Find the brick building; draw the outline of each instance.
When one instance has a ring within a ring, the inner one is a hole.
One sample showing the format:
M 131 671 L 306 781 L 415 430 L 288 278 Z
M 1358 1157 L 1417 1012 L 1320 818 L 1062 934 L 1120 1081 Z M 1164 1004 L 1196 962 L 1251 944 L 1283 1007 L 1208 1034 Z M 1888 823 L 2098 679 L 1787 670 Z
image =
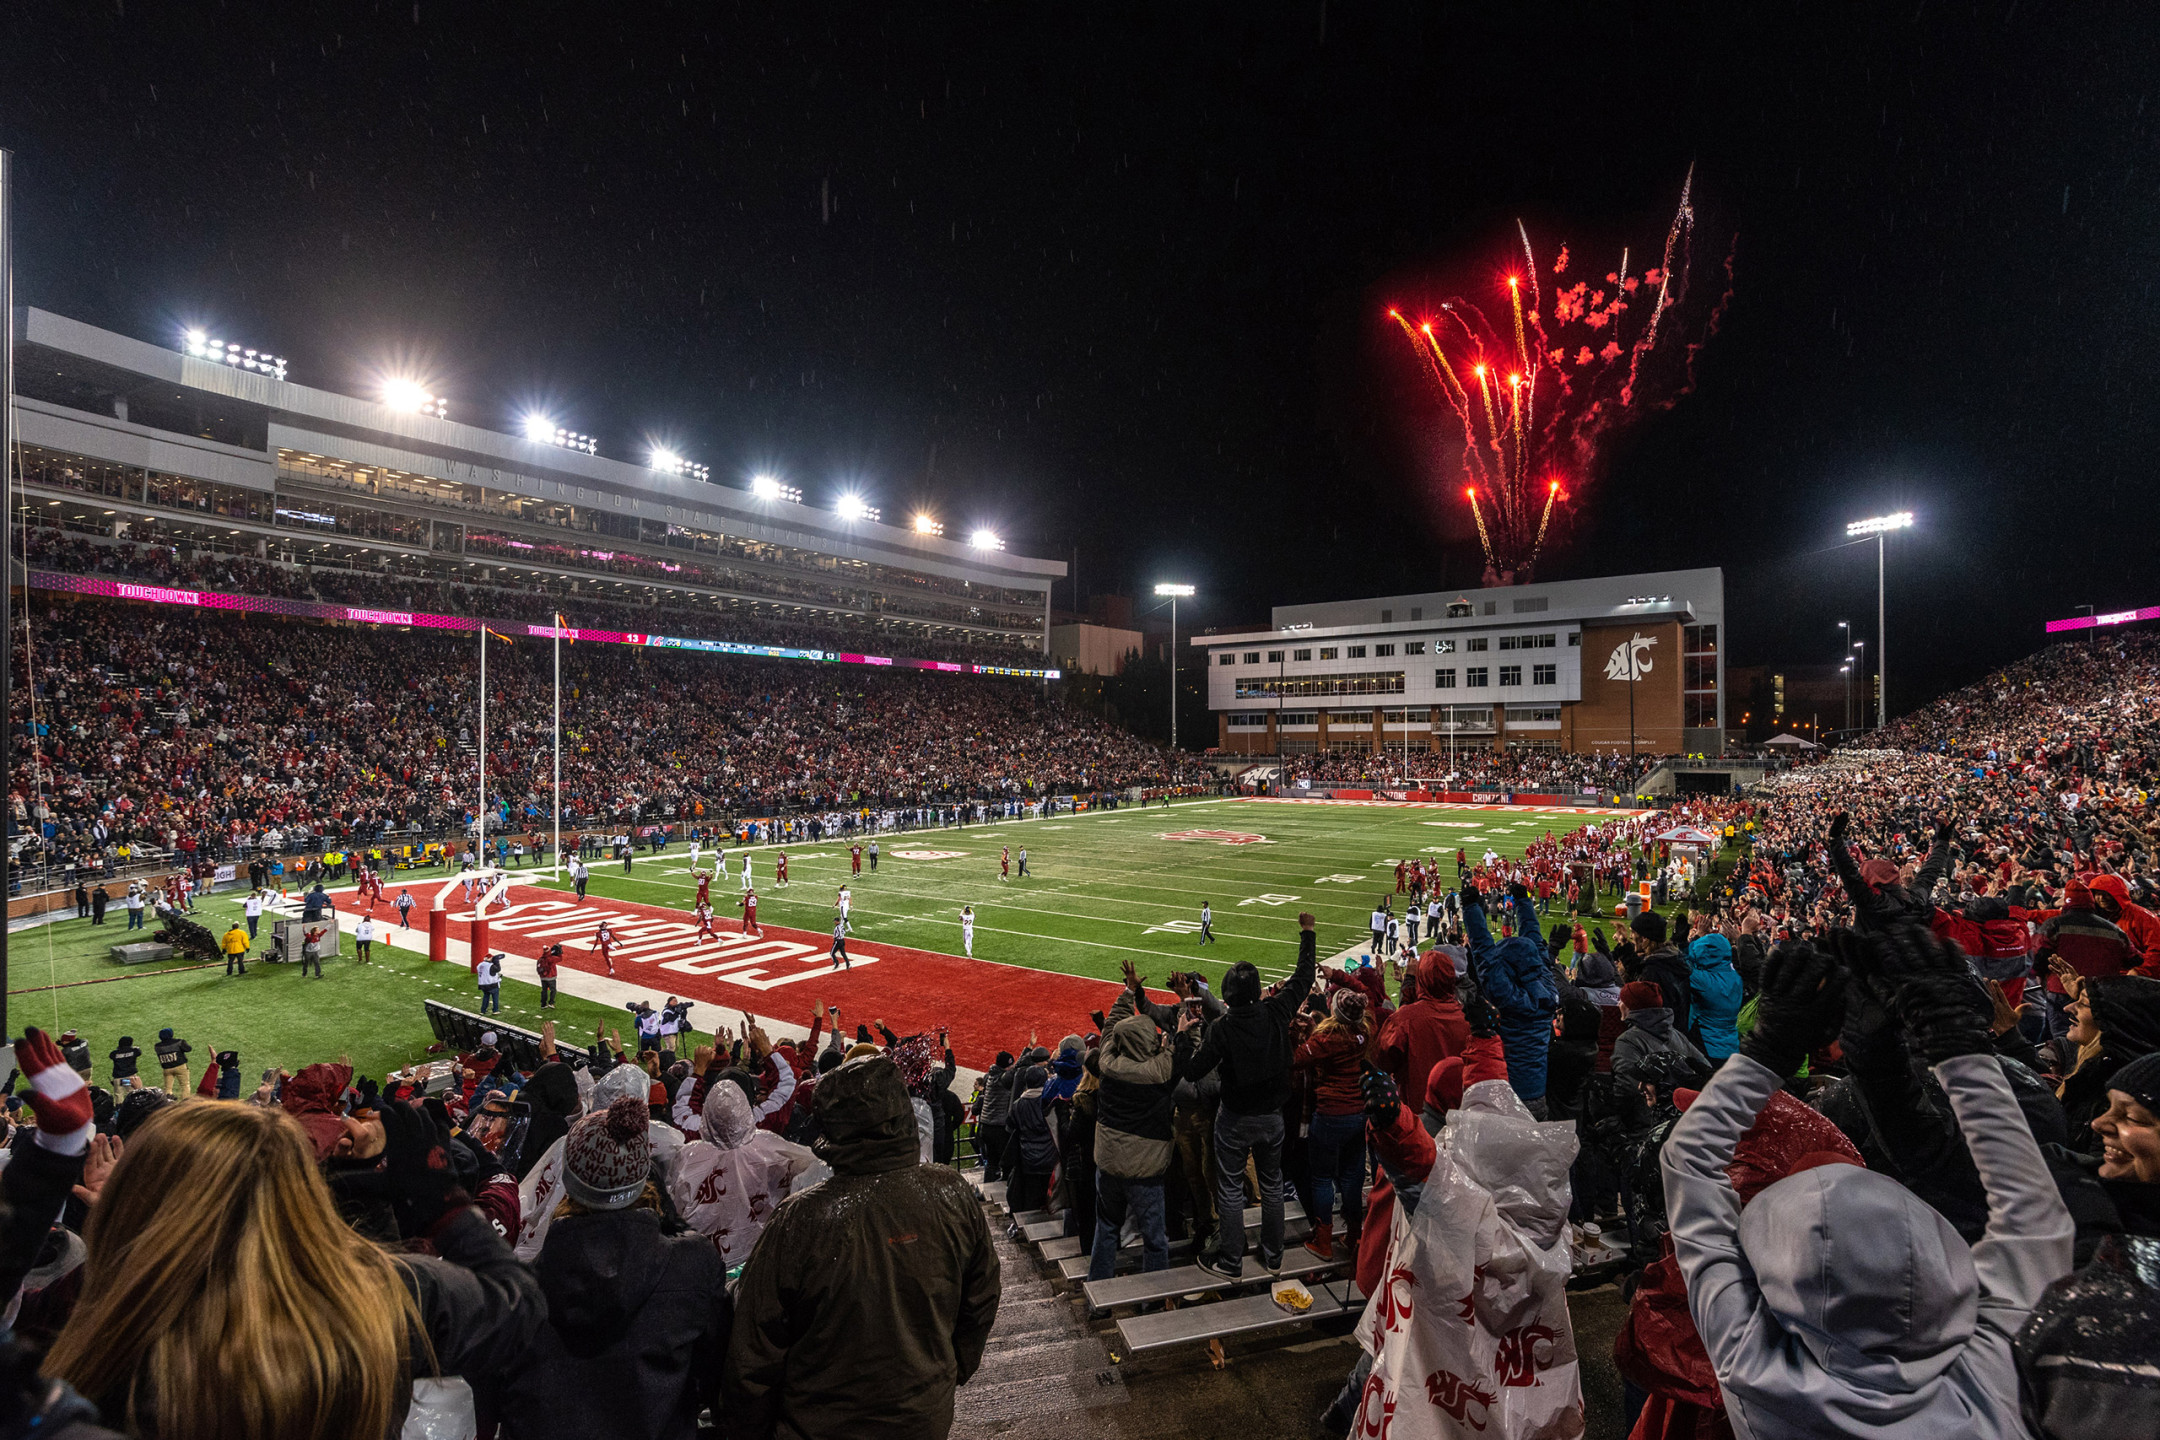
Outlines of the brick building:
M 1446 750 L 1450 745 L 1608 753 L 1633 747 L 1647 753 L 1717 753 L 1725 747 L 1723 571 L 1712 568 L 1274 608 L 1269 630 L 1192 637 L 1207 666 L 1209 707 L 1217 714 L 1221 749 L 1228 753 L 1266 755 L 1373 749 Z

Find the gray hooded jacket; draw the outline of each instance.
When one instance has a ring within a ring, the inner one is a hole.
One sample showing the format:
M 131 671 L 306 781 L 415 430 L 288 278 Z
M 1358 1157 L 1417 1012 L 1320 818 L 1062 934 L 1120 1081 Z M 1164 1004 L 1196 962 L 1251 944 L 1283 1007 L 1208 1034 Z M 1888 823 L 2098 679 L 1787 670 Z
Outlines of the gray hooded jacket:
M 1097 1058 L 1100 1080 L 1094 1141 L 1094 1159 L 1098 1168 L 1125 1179 L 1149 1180 L 1162 1176 L 1168 1169 L 1172 1151 L 1172 1103 L 1174 1051 L 1163 1046 L 1154 1020 L 1137 1014 L 1117 1021 L 1105 1038 Z
M 1984 1237 L 1969 1249 L 1943 1217 L 1889 1177 L 1841 1163 L 1804 1170 L 1767 1187 L 1743 1210 L 1726 1174 L 1737 1144 L 1780 1081 L 1773 1071 L 1737 1053 L 1714 1076 L 1676 1127 L 1662 1153 L 1662 1167 L 1676 1259 L 1686 1282 L 1691 1315 L 1705 1343 L 1736 1430 L 1756 1440 L 1829 1436 L 1991 1440 L 2025 1436 L 2011 1342 L 2044 1288 L 2071 1268 L 2073 1226 L 2012 1092 L 1992 1055 L 1956 1057 L 1935 1067 L 1988 1194 L 1991 1215 Z
M 1626 1025 L 1614 1042 L 1612 1056 L 1612 1074 L 1620 1082 L 1631 1085 L 1643 1083 L 1648 1058 L 1659 1053 L 1675 1054 L 1693 1066 L 1700 1075 L 1710 1070 L 1709 1061 L 1689 1039 L 1675 1027 L 1670 1009 L 1666 1007 L 1649 1007 L 1629 1013 Z

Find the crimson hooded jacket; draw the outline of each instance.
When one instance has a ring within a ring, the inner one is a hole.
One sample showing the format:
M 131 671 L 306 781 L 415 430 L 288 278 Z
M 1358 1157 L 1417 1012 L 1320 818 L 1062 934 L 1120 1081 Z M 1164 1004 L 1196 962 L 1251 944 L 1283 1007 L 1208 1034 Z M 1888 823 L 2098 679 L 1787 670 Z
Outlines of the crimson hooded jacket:
M 1391 1015 L 1381 1029 L 1374 1058 L 1377 1065 L 1395 1079 L 1404 1104 L 1415 1116 L 1425 1105 L 1427 1078 L 1438 1061 L 1461 1054 L 1471 1035 L 1455 993 L 1459 957 L 1438 946 L 1421 954 L 1415 970 L 1419 998 Z
M 1310 1071 L 1315 1112 L 1337 1116 L 1361 1113 L 1364 1101 L 1360 1085 L 1365 1053 L 1372 1036 L 1369 1028 L 1350 1029 L 1334 1021 L 1325 1022 L 1297 1047 L 1292 1059 L 1293 1068 Z

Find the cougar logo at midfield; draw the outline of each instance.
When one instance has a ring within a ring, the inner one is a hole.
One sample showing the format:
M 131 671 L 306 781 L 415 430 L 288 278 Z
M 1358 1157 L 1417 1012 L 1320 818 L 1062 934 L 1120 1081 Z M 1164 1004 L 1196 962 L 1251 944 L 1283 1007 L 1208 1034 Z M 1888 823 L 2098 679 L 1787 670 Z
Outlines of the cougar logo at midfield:
M 1615 680 L 1631 680 L 1631 651 L 1634 678 L 1652 672 L 1652 662 L 1644 652 L 1657 643 L 1656 637 L 1645 637 L 1637 633 L 1630 641 L 1623 642 L 1612 651 L 1605 668 L 1605 678 Z

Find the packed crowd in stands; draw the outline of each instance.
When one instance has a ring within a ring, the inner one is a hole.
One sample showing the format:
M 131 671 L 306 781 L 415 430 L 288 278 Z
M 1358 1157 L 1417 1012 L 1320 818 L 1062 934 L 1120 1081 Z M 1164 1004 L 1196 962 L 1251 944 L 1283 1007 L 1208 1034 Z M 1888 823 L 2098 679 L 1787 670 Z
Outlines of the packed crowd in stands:
M 27 531 L 26 546 L 31 568 L 77 575 L 127 579 L 160 586 L 418 612 L 551 624 L 557 612 L 573 627 L 879 654 L 891 657 L 1041 667 L 1040 651 L 1026 649 L 1024 638 L 985 632 L 964 643 L 911 633 L 904 616 L 881 625 L 870 618 L 829 614 L 822 623 L 798 616 L 782 621 L 731 609 L 723 612 L 630 590 L 611 596 L 600 591 L 609 582 L 587 577 L 575 591 L 567 581 L 495 568 L 485 585 L 452 576 L 473 567 L 454 558 L 383 557 L 386 569 L 376 572 L 338 566 L 277 563 L 244 556 L 149 543 L 97 543 L 47 527 Z M 624 570 L 666 585 L 666 575 Z
M 1001 1270 L 977 1197 L 932 1147 L 950 1157 L 952 1097 L 933 1114 L 927 1098 L 954 1076 L 932 1036 L 775 1046 L 753 1025 L 683 1055 L 667 1045 L 629 1056 L 600 1036 L 584 1051 L 558 1051 L 551 1026 L 523 1069 L 486 1033 L 474 1049 L 420 1073 L 368 1078 L 329 1061 L 243 1083 L 235 1050 L 197 1055 L 188 1038 L 165 1029 L 147 1052 L 123 1036 L 109 1058 L 113 1087 L 97 1086 L 86 1042 L 30 1030 L 15 1051 L 29 1094 L 0 1173 L 0 1289 L 14 1298 L 0 1354 L 0 1435 L 67 1437 L 490 1437 L 693 1436 L 707 1414 L 730 1436 L 811 1436 L 858 1428 L 938 1435 L 951 1425 L 955 1390 L 979 1364 L 999 1304 Z
M 1459 888 L 1430 907 L 1436 943 L 1410 963 L 1317 973 L 1309 933 L 1293 977 L 1272 989 L 1238 966 L 1219 985 L 1176 973 L 1167 1008 L 1135 985 L 1085 1033 L 999 1055 L 981 1102 L 992 1163 L 1006 1166 L 1014 1205 L 1061 1210 L 1104 1276 L 1137 1224 L 1144 1268 L 1161 1268 L 1179 1237 L 1196 1237 L 1201 1269 L 1235 1277 L 1249 1241 L 1221 1217 L 1258 1202 L 1261 1269 L 1297 1258 L 1282 1217 L 1292 1195 L 1314 1222 L 1304 1252 L 1326 1258 L 1347 1244 L 1364 1295 L 1360 1360 L 1322 1423 L 1335 1434 L 1580 1435 L 1586 1421 L 1566 1285 L 1578 1268 L 1619 1265 L 1630 1304 L 1614 1349 L 1633 1437 L 1973 1434 L 2091 1439 L 2153 1432 L 2152 1338 L 2160 1326 L 2160 835 L 2150 803 L 2160 722 L 2160 648 L 2140 636 L 2052 649 L 1893 727 L 1889 748 L 1851 752 L 1773 778 L 1762 795 L 1676 816 L 1734 840 L 1735 866 L 1679 913 L 1554 920 L 1555 852 L 1482 865 L 1464 853 Z M 1655 837 L 1600 827 L 1634 879 L 1649 869 Z
M 39 605 L 34 616 L 34 677 L 17 676 L 13 803 L 18 830 L 40 830 L 53 859 L 98 854 L 132 842 L 217 856 L 243 851 L 270 829 L 339 844 L 411 830 L 461 834 L 477 780 L 476 640 L 92 602 Z M 576 822 L 696 821 L 812 810 L 1037 798 L 1053 793 L 1199 781 L 1205 771 L 1071 708 L 1028 681 L 575 644 L 563 651 L 563 797 Z M 489 669 L 489 785 L 498 829 L 527 827 L 553 811 L 552 645 L 496 643 Z M 33 699 L 41 746 L 35 767 L 30 750 Z
M 1578 794 L 1629 795 L 1638 781 L 1651 772 L 1662 757 L 1645 753 L 1632 759 L 1624 753 L 1576 753 L 1519 749 L 1494 751 L 1488 739 L 1451 750 L 1418 751 L 1350 751 L 1284 756 L 1281 768 L 1284 785 L 1341 786 L 1400 788 L 1416 782 L 1451 790 Z
M 12 1315 L 0 1431 L 71 1436 L 695 1435 L 702 1421 L 734 1437 L 946 1433 L 996 1322 L 1002 1266 L 982 1203 L 951 1166 L 968 1131 L 1013 1211 L 1048 1209 L 1088 1248 L 1092 1275 L 1166 1268 L 1173 1243 L 1191 1245 L 1201 1288 L 1257 1283 L 1301 1256 L 1352 1270 L 1365 1297 L 1356 1358 L 1321 1425 L 1366 1436 L 1581 1436 L 1588 1422 L 1568 1286 L 1580 1267 L 1621 1271 L 1628 1307 L 1613 1348 L 1633 1437 L 1984 1436 L 2120 1440 L 2154 1431 L 2153 1335 L 2160 1333 L 2160 942 L 2152 785 L 2160 650 L 2129 636 L 2072 656 L 2053 649 L 1896 727 L 1891 743 L 1776 778 L 1762 795 L 1690 809 L 1737 863 L 1679 913 L 1558 915 L 1541 886 L 1577 860 L 1618 856 L 1631 879 L 1663 851 L 1641 819 L 1513 861 L 1474 855 L 1402 879 L 1435 928 L 1406 961 L 1321 966 L 1311 916 L 1299 916 L 1296 969 L 1271 987 L 1251 964 L 1103 988 L 1103 1011 L 1040 1018 L 1056 1045 L 1017 1036 L 965 1098 L 942 1034 L 896 1035 L 816 1013 L 805 1042 L 721 1029 L 708 1045 L 642 1025 L 636 1048 L 481 1045 L 427 1067 L 369 1079 L 331 1062 L 246 1084 L 234 1052 L 217 1051 L 196 1086 L 186 1037 L 160 1034 L 150 1058 L 123 1038 L 102 1087 L 85 1041 L 30 1032 L 14 1052 L 29 1094 L 0 1179 Z M 138 638 L 138 644 L 212 643 L 210 631 Z M 293 696 L 339 668 L 312 659 Z M 222 630 L 247 669 L 282 677 Z M 116 626 L 71 643 L 127 644 Z M 1311 1223 L 1289 1233 L 1289 1196 Z

